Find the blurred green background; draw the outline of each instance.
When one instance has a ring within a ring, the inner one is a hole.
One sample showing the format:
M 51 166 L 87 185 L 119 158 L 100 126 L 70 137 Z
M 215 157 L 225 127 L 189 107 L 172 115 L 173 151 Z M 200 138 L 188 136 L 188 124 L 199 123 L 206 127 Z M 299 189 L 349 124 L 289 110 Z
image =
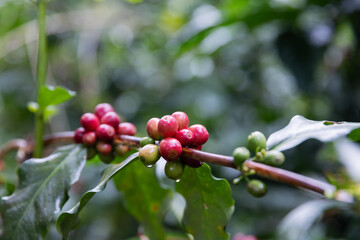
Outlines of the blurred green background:
M 78 127 L 81 114 L 92 110 L 97 103 L 106 102 L 113 104 L 120 116 L 138 126 L 138 136 L 145 136 L 147 119 L 179 111 L 187 112 L 191 124 L 200 123 L 207 126 L 211 137 L 202 150 L 229 155 L 235 147 L 246 144 L 247 135 L 256 129 L 264 132 L 266 136 L 286 125 L 292 116 L 299 114 L 313 120 L 360 121 L 360 2 L 355 0 L 331 1 L 302 0 L 238 1 L 171 0 L 161 1 L 86 1 L 54 0 L 48 3 L 47 22 L 49 57 L 47 84 L 64 86 L 77 92 L 77 96 L 69 102 L 61 106 L 59 113 L 47 126 L 47 133 L 72 130 Z M 36 9 L 32 2 L 19 0 L 0 0 L 0 145 L 13 138 L 33 137 L 34 116 L 27 109 L 27 103 L 36 99 L 36 87 L 35 78 L 37 42 Z M 236 211 L 227 230 L 233 234 L 240 232 L 257 235 L 261 239 L 274 239 L 274 233 L 279 222 L 290 210 L 302 203 L 319 197 L 267 180 L 270 192 L 265 198 L 258 200 L 247 194 L 243 184 L 233 187 L 233 194 L 236 201 Z M 81 227 L 73 233 L 73 239 L 125 239 L 136 234 L 137 223 L 126 212 L 121 203 L 121 195 L 110 186 L 101 196 L 97 196 L 85 212 Z M 283 168 L 324 179 L 323 173 L 338 168 L 331 146 L 309 141 L 285 153 L 288 160 Z M 335 214 L 330 221 L 315 228 L 312 239 L 354 239 L 360 234 L 353 216 Z M 230 179 L 238 176 L 235 171 L 213 167 L 214 175 Z M 91 178 L 97 179 L 99 170 L 90 167 L 83 184 L 92 187 Z M 175 231 L 179 231 L 180 226 L 169 221 L 165 224 Z M 49 239 L 59 238 L 54 231 L 50 231 Z

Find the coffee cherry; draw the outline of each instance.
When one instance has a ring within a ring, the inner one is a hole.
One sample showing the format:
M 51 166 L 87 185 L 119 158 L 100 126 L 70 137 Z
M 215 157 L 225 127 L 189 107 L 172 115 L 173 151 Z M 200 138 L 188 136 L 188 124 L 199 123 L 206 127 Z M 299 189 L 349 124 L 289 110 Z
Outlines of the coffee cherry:
M 129 135 L 134 136 L 136 134 L 137 130 L 134 124 L 127 122 L 122 122 L 124 123 L 120 123 L 117 128 L 117 134 L 122 135 Z
M 96 129 L 99 125 L 99 120 L 97 116 L 91 113 L 86 113 L 82 115 L 80 121 L 81 125 L 85 128 L 86 131 L 95 131 Z
M 204 145 L 201 145 L 197 146 L 191 146 L 192 149 L 193 147 L 193 149 L 201 151 L 203 146 Z
M 77 128 L 74 133 L 74 142 L 77 143 L 83 143 L 83 136 L 85 132 L 85 129 L 82 127 L 78 128 Z
M 147 123 L 146 129 L 149 137 L 150 137 L 156 140 L 160 140 L 161 138 L 161 137 L 158 130 L 158 123 L 160 119 L 158 118 L 151 118 Z
M 169 162 L 166 163 L 165 168 L 165 175 L 169 178 L 175 180 L 179 180 L 182 175 L 184 171 L 184 167 L 185 167 L 182 161 L 178 160 L 177 161 Z
M 159 120 L 158 125 L 158 129 L 159 133 L 162 138 L 173 137 L 175 137 L 177 133 L 178 128 L 178 124 L 176 119 L 173 117 L 169 115 L 165 115 Z
M 181 158 L 181 159 L 184 163 L 190 167 L 195 168 L 201 167 L 203 164 L 203 162 L 201 161 L 190 158 Z
M 107 113 L 110 112 L 114 112 L 114 110 L 112 106 L 110 104 L 106 103 L 102 103 L 98 104 L 95 108 L 95 112 L 94 110 L 96 116 L 100 119 Z
M 143 137 L 140 141 L 140 146 L 143 147 L 148 144 L 154 144 L 155 142 L 155 140 L 153 138 L 149 137 Z
M 83 143 L 88 146 L 92 146 L 95 145 L 97 137 L 96 136 L 95 132 L 86 132 L 83 136 Z
M 100 154 L 105 155 L 109 155 L 112 151 L 112 145 L 109 143 L 101 141 L 96 144 L 96 149 L 99 153 Z
M 182 148 L 181 144 L 177 139 L 173 138 L 165 138 L 160 142 L 159 149 L 161 155 L 164 159 L 168 161 L 172 161 L 176 160 L 180 156 L 182 152 Z
M 250 157 L 250 153 L 248 149 L 245 147 L 237 147 L 233 152 L 234 161 L 235 165 L 239 166 L 246 160 Z
M 266 149 L 266 138 L 263 133 L 262 133 L 258 131 L 254 131 L 256 132 L 252 132 L 248 137 L 248 144 L 250 149 L 256 152 L 261 150 L 262 149 Z
M 107 124 L 115 128 L 113 129 L 116 129 L 119 124 L 121 121 L 121 120 L 117 113 L 113 112 L 109 112 L 102 116 L 100 123 L 101 122 L 103 124 Z
M 87 160 L 91 160 L 92 159 L 96 156 L 97 152 L 95 148 L 93 147 L 87 147 L 87 152 L 86 156 Z
M 250 180 L 247 184 L 247 191 L 252 195 L 257 198 L 262 197 L 267 193 L 267 189 L 265 184 L 262 181 L 258 180 Z
M 115 155 L 112 153 L 111 153 L 107 155 L 99 154 L 99 156 L 100 160 L 104 163 L 107 164 L 111 163 L 115 158 Z
M 114 146 L 115 153 L 120 156 L 122 156 L 129 152 L 130 151 L 130 147 L 126 145 L 118 144 Z
M 146 146 L 142 147 L 139 153 L 139 157 L 142 162 L 147 166 L 151 166 L 155 164 L 160 158 L 161 157 L 158 146 L 154 144 L 147 144 Z
M 178 130 L 184 129 L 188 128 L 189 124 L 189 120 L 187 114 L 183 112 L 177 111 L 178 112 L 174 112 L 171 116 L 173 117 L 177 120 L 178 126 Z
M 203 125 L 199 124 L 197 124 L 190 126 L 188 129 L 193 132 L 194 135 L 194 139 L 192 145 L 196 147 L 197 146 L 204 145 L 202 144 L 206 143 L 209 137 L 209 134 L 207 130 Z
M 285 159 L 285 157 L 283 153 L 279 151 L 275 150 L 270 150 L 272 151 L 267 151 L 263 160 L 264 162 L 264 163 L 275 166 L 278 166 L 284 163 Z
M 178 131 L 175 137 L 180 142 L 183 147 L 188 146 L 190 146 L 193 142 L 194 138 L 194 134 L 190 130 L 186 129 L 182 129 Z
M 115 135 L 115 129 L 111 126 L 107 124 L 100 124 L 96 130 L 96 134 L 98 138 L 99 139 L 103 141 L 112 141 Z

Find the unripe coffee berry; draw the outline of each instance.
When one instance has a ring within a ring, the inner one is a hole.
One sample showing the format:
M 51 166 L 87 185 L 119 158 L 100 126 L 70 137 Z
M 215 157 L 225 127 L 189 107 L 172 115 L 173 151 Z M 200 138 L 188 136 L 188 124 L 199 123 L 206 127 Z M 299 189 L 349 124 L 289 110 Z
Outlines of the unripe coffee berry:
M 95 132 L 86 132 L 83 136 L 83 143 L 88 146 L 92 146 L 95 145 L 97 137 L 96 136 Z
M 74 142 L 77 143 L 83 143 L 83 136 L 85 133 L 85 129 L 82 127 L 78 128 L 74 131 Z
M 160 142 L 159 149 L 161 155 L 165 160 L 169 161 L 173 161 L 180 157 L 180 156 L 182 152 L 182 148 L 181 144 L 177 139 L 173 138 L 165 138 Z
M 250 180 L 247 184 L 247 191 L 252 195 L 257 198 L 262 197 L 267 193 L 267 189 L 265 184 L 262 181 L 258 180 Z
M 178 130 L 184 129 L 188 128 L 189 124 L 189 120 L 187 114 L 183 112 L 177 111 L 178 112 L 174 112 L 171 116 L 173 117 L 177 120 L 178 126 Z
M 136 134 L 137 130 L 134 124 L 127 122 L 122 122 L 124 123 L 120 123 L 117 128 L 117 134 L 122 135 L 127 135 L 134 136 Z
M 93 147 L 87 147 L 87 152 L 86 156 L 87 160 L 90 160 L 94 158 L 97 154 L 97 152 L 95 148 Z
M 235 165 L 239 166 L 246 160 L 250 157 L 250 153 L 248 149 L 245 147 L 237 147 L 233 152 L 234 161 Z
M 148 144 L 154 144 L 155 142 L 155 140 L 153 138 L 149 137 L 143 137 L 140 141 L 140 146 L 143 147 Z
M 111 126 L 107 124 L 100 124 L 96 130 L 96 134 L 98 138 L 99 139 L 103 141 L 112 141 L 115 135 L 115 129 Z
M 183 147 L 189 146 L 192 145 L 194 139 L 194 135 L 191 130 L 186 129 L 182 129 L 178 131 L 175 138 L 180 142 Z
M 151 166 L 155 164 L 160 158 L 161 157 L 158 146 L 154 144 L 147 144 L 146 146 L 142 147 L 139 153 L 139 157 L 142 162 L 147 166 Z
M 115 158 L 115 155 L 112 153 L 111 153 L 107 155 L 99 154 L 99 156 L 100 160 L 104 163 L 107 164 L 111 163 Z
M 114 110 L 112 106 L 110 104 L 106 103 L 102 103 L 98 104 L 95 108 L 95 112 L 94 110 L 96 116 L 100 119 L 107 113 L 110 112 L 114 112 Z
M 178 128 L 178 124 L 176 119 L 173 117 L 169 115 L 165 115 L 159 120 L 158 125 L 158 129 L 159 133 L 162 138 L 173 137 L 175 137 L 177 133 Z
M 84 127 L 86 131 L 95 131 L 96 129 L 99 125 L 99 120 L 97 116 L 91 113 L 86 113 L 82 115 L 80 120 L 81 126 L 83 126 Z
M 169 178 L 175 180 L 179 180 L 182 175 L 184 171 L 184 167 L 185 167 L 182 161 L 178 160 L 177 161 L 169 162 L 166 163 L 165 168 L 165 175 Z
M 196 147 L 197 146 L 204 145 L 202 144 L 206 143 L 209 137 L 209 134 L 207 130 L 203 125 L 199 124 L 197 124 L 190 126 L 188 129 L 193 132 L 194 135 L 194 139 L 192 145 Z
M 278 166 L 284 163 L 285 159 L 285 157 L 283 153 L 279 151 L 275 150 L 270 150 L 272 151 L 267 151 L 264 158 L 263 159 L 264 163 L 275 166 Z
M 252 132 L 248 137 L 248 142 L 249 148 L 253 151 L 259 151 L 262 149 L 266 149 L 266 138 L 263 133 L 262 133 L 258 131 L 254 131 L 256 132 Z
M 112 145 L 110 143 L 99 141 L 96 145 L 96 150 L 100 153 L 98 154 L 106 155 L 110 155 L 108 154 L 112 153 Z
M 102 116 L 100 123 L 101 122 L 103 124 L 107 124 L 113 127 L 114 127 L 115 130 L 121 121 L 120 118 L 117 113 L 113 112 L 109 112 Z
M 158 123 L 160 119 L 158 118 L 151 118 L 147 123 L 146 129 L 149 137 L 150 137 L 156 140 L 160 140 L 161 138 L 161 137 L 158 130 Z
M 201 161 L 190 158 L 181 158 L 181 159 L 184 163 L 190 167 L 195 168 L 201 167 L 203 164 L 203 162 Z
M 115 153 L 120 156 L 122 156 L 129 152 L 130 151 L 130 147 L 126 145 L 118 144 L 114 146 Z

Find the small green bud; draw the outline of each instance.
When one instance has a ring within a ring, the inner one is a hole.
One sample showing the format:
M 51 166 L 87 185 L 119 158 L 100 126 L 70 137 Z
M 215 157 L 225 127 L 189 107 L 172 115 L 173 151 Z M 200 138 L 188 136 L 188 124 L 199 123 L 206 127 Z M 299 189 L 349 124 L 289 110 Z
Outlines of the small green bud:
M 262 149 L 266 149 L 266 138 L 263 133 L 262 133 L 258 131 L 254 131 L 256 132 L 253 132 L 248 136 L 248 140 L 249 148 L 254 151 L 256 152 L 261 150 Z
M 176 160 L 174 161 L 170 161 L 172 162 L 167 161 L 165 167 L 165 174 L 167 177 L 176 181 L 177 180 L 179 180 L 183 173 L 185 167 L 184 163 L 180 160 Z
M 148 144 L 155 144 L 155 140 L 153 138 L 149 137 L 143 137 L 140 141 L 140 146 L 143 147 Z
M 250 180 L 247 184 L 247 191 L 252 195 L 257 198 L 262 197 L 267 193 L 267 189 L 265 184 L 262 181 L 258 180 Z
M 245 147 L 238 147 L 233 151 L 234 163 L 238 166 L 239 166 L 246 160 L 250 157 L 250 153 L 248 149 Z
M 271 151 L 266 152 L 266 154 L 263 161 L 266 165 L 267 164 L 275 166 L 278 166 L 284 163 L 285 159 L 285 157 L 283 153 L 279 151 L 275 150 L 271 150 Z
M 155 164 L 160 158 L 161 157 L 158 146 L 154 144 L 147 144 L 140 150 L 139 155 L 140 160 L 147 166 L 151 166 Z

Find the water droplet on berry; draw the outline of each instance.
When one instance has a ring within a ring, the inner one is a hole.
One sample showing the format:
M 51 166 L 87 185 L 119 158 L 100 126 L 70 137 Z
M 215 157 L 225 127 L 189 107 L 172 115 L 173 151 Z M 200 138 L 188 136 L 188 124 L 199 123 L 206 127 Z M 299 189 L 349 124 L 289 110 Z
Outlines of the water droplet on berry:
M 176 183 L 180 182 L 180 179 L 176 179 L 175 181 Z
M 154 166 L 155 165 L 152 164 L 148 165 L 144 165 L 148 168 L 150 168 Z

